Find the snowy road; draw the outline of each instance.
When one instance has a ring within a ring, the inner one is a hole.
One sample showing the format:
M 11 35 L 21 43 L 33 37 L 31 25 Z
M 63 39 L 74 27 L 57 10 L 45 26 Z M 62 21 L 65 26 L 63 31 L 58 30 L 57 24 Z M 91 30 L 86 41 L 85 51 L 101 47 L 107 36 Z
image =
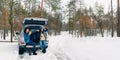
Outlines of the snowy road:
M 63 51 L 56 49 L 56 50 L 49 48 L 47 49 L 47 53 L 43 54 L 40 50 L 37 51 L 38 55 L 33 55 L 29 56 L 28 53 L 26 53 L 24 54 L 24 58 L 18 60 L 42 60 L 40 59 L 45 60 L 72 60 L 66 55 L 65 55 Z
M 11 43 L 5 42 L 7 43 L 3 42 L 0 42 L 0 60 L 120 60 L 120 38 L 116 37 L 112 38 L 110 37 L 103 37 L 105 38 L 97 37 L 87 37 L 77 38 L 73 37 L 66 32 L 62 32 L 62 35 L 56 36 L 50 36 L 49 39 L 49 43 L 48 47 L 49 46 L 46 53 L 45 54 L 41 53 L 41 51 L 39 50 L 37 51 L 38 55 L 35 55 L 29 56 L 28 53 L 26 53 L 24 54 L 24 58 L 22 59 L 19 58 L 18 51 L 18 46 L 17 42 Z
M 24 58 L 21 59 L 18 54 L 18 43 L 16 42 L 11 43 L 9 42 L 0 42 L 0 60 L 42 60 L 40 59 L 45 60 L 70 60 L 72 59 L 68 57 L 64 52 L 65 51 L 62 51 L 60 47 L 57 45 L 59 45 L 58 42 L 54 42 L 56 41 L 51 38 L 50 39 L 52 41 L 49 42 L 49 46 L 46 53 L 44 54 L 39 50 L 37 51 L 38 55 L 33 55 L 29 56 L 28 53 L 26 53 L 24 54 Z
M 66 54 L 65 56 L 64 52 L 59 49 L 60 50 L 56 49 L 53 49 L 49 47 L 47 50 L 47 52 L 48 53 L 44 54 L 39 50 L 37 51 L 38 55 L 33 55 L 29 56 L 28 53 L 26 53 L 24 54 L 24 58 L 20 59 L 22 58 L 19 58 L 18 51 L 18 46 L 17 42 L 12 43 L 4 42 L 0 42 L 0 60 L 42 60 L 40 59 L 45 60 L 70 60 L 70 59 Z
M 16 60 L 18 57 L 18 47 L 17 43 L 13 43 L 5 42 L 0 42 L 0 60 Z

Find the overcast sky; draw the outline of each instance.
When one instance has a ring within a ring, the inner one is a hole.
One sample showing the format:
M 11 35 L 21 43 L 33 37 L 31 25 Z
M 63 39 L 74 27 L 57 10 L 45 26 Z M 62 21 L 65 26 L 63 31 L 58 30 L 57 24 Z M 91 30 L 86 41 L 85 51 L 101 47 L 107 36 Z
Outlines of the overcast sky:
M 110 11 L 111 0 L 84 0 L 84 4 L 85 2 L 86 6 L 90 6 L 94 7 L 96 5 L 94 5 L 97 1 L 98 3 L 98 4 L 103 6 L 105 10 L 105 12 Z M 113 0 L 113 8 L 115 12 L 117 8 L 117 0 Z

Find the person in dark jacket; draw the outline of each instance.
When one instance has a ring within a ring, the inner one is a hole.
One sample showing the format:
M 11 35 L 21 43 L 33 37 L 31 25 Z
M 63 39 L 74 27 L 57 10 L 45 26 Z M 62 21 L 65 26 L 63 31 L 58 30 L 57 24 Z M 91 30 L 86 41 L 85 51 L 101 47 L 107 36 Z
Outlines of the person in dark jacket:
M 33 52 L 33 55 L 37 55 L 36 50 L 36 43 L 31 40 L 30 41 L 30 37 L 31 31 L 30 33 L 29 28 L 25 28 L 24 33 L 24 39 L 26 43 L 26 45 L 33 45 L 33 50 L 32 48 Z

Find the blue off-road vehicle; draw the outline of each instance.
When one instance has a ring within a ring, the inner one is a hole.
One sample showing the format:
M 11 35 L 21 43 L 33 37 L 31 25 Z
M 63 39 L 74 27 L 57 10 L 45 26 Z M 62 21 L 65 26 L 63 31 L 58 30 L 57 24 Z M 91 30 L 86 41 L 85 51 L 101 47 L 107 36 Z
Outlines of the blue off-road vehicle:
M 24 52 L 29 52 L 29 55 L 31 55 L 31 50 L 33 47 L 32 45 L 26 44 L 25 40 L 24 40 L 24 31 L 26 27 L 29 28 L 31 32 L 30 39 L 31 40 L 37 44 L 36 46 L 37 49 L 40 49 L 40 45 L 39 45 L 39 42 L 40 40 L 39 40 L 40 36 L 37 36 L 35 33 L 37 33 L 37 30 L 40 30 L 42 26 L 45 26 L 47 23 L 49 21 L 47 19 L 44 19 L 44 18 L 24 18 L 24 20 L 23 20 L 22 24 L 23 24 L 22 29 L 20 33 L 18 32 L 16 34 L 19 35 L 19 38 L 18 38 L 18 45 L 19 45 L 19 55 L 21 55 L 24 54 Z M 46 36 L 46 47 L 48 47 L 48 41 Z M 46 30 L 49 30 L 46 28 Z M 47 33 L 47 31 L 46 32 Z M 38 33 L 39 34 L 39 32 Z M 35 36 L 33 37 L 33 36 Z M 33 32 L 34 32 L 34 33 Z

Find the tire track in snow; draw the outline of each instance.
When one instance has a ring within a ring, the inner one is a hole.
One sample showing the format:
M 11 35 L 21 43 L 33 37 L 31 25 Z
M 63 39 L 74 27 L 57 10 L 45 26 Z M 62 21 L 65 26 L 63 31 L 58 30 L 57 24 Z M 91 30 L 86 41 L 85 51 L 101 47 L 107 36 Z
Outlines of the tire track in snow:
M 73 60 L 71 58 L 67 56 L 64 52 L 60 51 L 62 52 L 58 52 L 54 53 L 54 54 L 58 60 Z
M 48 39 L 50 39 L 49 46 L 50 49 L 48 49 L 52 51 L 50 52 L 53 52 L 54 56 L 56 56 L 57 60 L 73 60 L 70 56 L 69 57 L 63 49 L 65 49 L 60 45 L 61 39 L 60 40 L 61 36 L 55 36 L 50 38 Z M 62 37 L 64 37 L 63 35 Z
M 34 56 L 33 55 L 29 57 L 24 57 L 26 58 L 21 60 L 42 60 L 40 59 L 45 60 L 74 60 L 72 59 L 66 54 L 67 53 L 62 50 L 63 49 L 59 44 L 59 40 L 56 40 L 61 37 L 53 37 L 49 39 L 49 46 L 48 44 L 49 48 L 48 46 L 47 51 L 45 54 L 40 53 L 40 49 L 38 52 L 37 50 L 38 55 Z M 28 54 L 27 56 L 29 56 Z
M 58 52 L 54 53 L 50 53 L 44 54 L 40 53 L 42 54 L 38 53 L 40 54 L 33 56 L 32 54 L 31 56 L 27 55 L 24 56 L 23 59 L 20 59 L 21 60 L 41 60 L 39 59 L 45 60 L 49 60 L 47 59 L 52 60 L 71 60 L 68 56 L 61 52 L 60 53 Z M 19 60 L 19 59 L 18 59 L 18 60 Z
M 55 57 L 57 60 L 71 60 L 73 59 L 69 57 L 62 49 L 59 45 L 58 43 L 56 48 L 56 46 L 52 47 L 49 47 L 49 51 L 52 52 L 52 53 Z
M 38 55 L 33 55 L 29 56 L 28 53 L 25 53 L 23 58 L 18 60 L 42 60 L 40 59 L 45 60 L 73 60 L 65 54 L 61 49 L 57 49 L 53 48 L 55 49 L 49 48 L 48 48 L 46 53 L 44 55 L 41 51 L 40 53 L 40 50 L 37 51 Z

